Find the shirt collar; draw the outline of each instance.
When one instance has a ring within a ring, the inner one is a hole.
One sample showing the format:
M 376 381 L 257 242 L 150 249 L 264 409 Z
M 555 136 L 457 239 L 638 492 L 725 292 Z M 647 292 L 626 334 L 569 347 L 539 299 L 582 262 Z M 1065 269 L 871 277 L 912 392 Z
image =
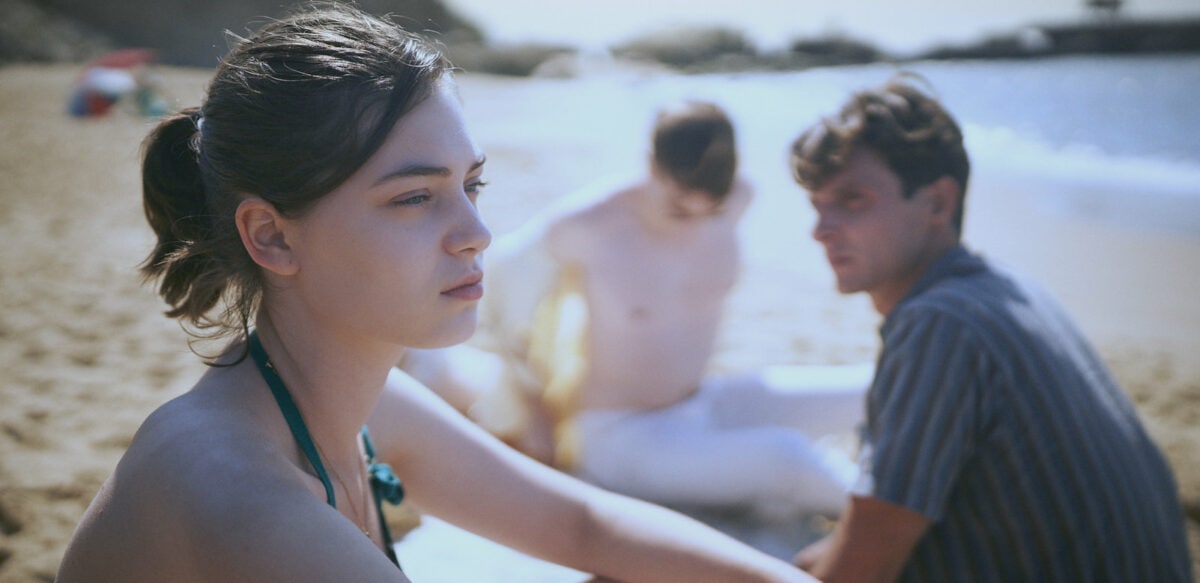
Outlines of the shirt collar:
M 896 306 L 896 308 L 943 280 L 954 277 L 963 277 L 986 270 L 986 265 L 983 259 L 967 250 L 961 243 L 946 252 L 931 265 Z M 892 313 L 896 312 L 894 307 Z

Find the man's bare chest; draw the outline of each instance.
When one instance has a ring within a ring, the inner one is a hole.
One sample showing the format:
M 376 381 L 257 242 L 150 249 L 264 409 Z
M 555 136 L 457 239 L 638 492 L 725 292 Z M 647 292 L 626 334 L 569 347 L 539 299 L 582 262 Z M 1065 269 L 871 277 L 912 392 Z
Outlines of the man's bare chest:
M 661 306 L 667 303 L 709 302 L 722 300 L 735 283 L 739 268 L 739 251 L 736 236 L 722 234 L 715 234 L 690 241 L 688 245 L 653 245 L 634 238 L 615 242 L 585 267 L 585 278 L 589 289 L 608 303 Z

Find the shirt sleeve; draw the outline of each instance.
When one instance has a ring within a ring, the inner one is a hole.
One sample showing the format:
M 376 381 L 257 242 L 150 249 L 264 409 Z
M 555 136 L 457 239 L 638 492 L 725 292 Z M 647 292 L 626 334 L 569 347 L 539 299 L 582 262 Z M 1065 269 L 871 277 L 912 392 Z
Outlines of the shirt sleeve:
M 936 521 L 943 516 L 950 495 L 976 450 L 981 430 L 986 424 L 984 408 L 984 381 L 987 377 L 987 357 L 976 335 L 962 318 L 934 309 L 907 306 L 904 312 L 895 312 L 883 331 L 883 348 L 875 377 L 868 396 L 868 418 L 860 460 L 862 476 L 854 493 L 905 507 Z

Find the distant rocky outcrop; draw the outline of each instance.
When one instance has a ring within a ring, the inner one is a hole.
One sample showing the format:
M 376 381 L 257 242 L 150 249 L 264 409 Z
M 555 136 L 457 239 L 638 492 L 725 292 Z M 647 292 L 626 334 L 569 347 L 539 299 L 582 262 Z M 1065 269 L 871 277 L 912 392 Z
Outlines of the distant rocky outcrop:
M 108 47 L 144 47 L 156 49 L 163 64 L 211 67 L 228 51 L 229 45 L 225 30 L 244 36 L 265 19 L 281 17 L 300 2 L 285 0 L 128 0 L 107 1 L 86 0 L 0 0 L 4 23 L 0 28 L 0 60 L 69 61 L 91 56 Z M 355 3 L 368 13 L 396 15 L 398 21 L 414 31 L 426 32 L 445 41 L 478 40 L 482 35 L 476 27 L 450 10 L 440 0 L 359 0 Z M 13 8 L 32 26 L 13 23 L 10 11 L 4 8 Z
M 111 38 L 99 31 L 43 7 L 32 0 L 0 0 L 0 64 L 12 62 L 74 62 L 86 60 L 113 49 L 115 45 Z
M 1200 52 L 1200 18 L 1165 20 L 1105 20 L 1093 23 L 1056 25 L 1042 27 L 1054 51 L 1060 53 L 1092 53 L 1125 54 L 1175 52 Z
M 685 72 L 705 72 L 713 70 L 742 68 L 751 65 L 757 57 L 755 47 L 741 31 L 721 27 L 683 27 L 652 32 L 612 47 L 612 54 L 619 58 L 637 61 L 650 61 L 664 64 Z
M 1074 54 L 1138 54 L 1184 52 L 1200 52 L 1200 19 L 1148 20 L 1122 19 L 1112 14 L 1103 18 L 1075 23 L 1051 24 L 1032 26 L 1010 33 L 993 35 L 970 44 L 937 47 L 917 55 L 917 59 L 1012 59 Z
M 763 52 L 742 31 L 718 26 L 658 30 L 612 46 L 603 60 L 569 46 L 536 43 L 498 44 L 491 42 L 480 28 L 446 7 L 441 0 L 346 0 L 373 14 L 393 14 L 401 24 L 442 42 L 453 63 L 467 72 L 519 76 L 571 76 L 598 66 L 626 66 L 661 69 L 693 74 L 758 70 L 795 70 L 886 61 L 1035 58 L 1062 54 L 1200 52 L 1200 18 L 1153 21 L 1126 19 L 1117 13 L 1121 0 L 1089 0 L 1089 5 L 1103 14 L 1076 23 L 1032 25 L 958 45 L 935 47 L 916 55 L 895 57 L 861 40 L 836 35 L 796 39 L 785 49 Z M 229 49 L 227 31 L 244 36 L 268 18 L 281 17 L 301 0 L 5 0 L 0 0 L 0 62 L 81 62 L 118 47 L 144 47 L 156 49 L 162 64 L 213 67 Z
M 461 40 L 446 43 L 446 52 L 455 67 L 468 72 L 523 77 L 532 75 L 546 63 L 562 57 L 577 54 L 576 48 L 561 45 L 537 43 L 494 44 L 481 41 Z

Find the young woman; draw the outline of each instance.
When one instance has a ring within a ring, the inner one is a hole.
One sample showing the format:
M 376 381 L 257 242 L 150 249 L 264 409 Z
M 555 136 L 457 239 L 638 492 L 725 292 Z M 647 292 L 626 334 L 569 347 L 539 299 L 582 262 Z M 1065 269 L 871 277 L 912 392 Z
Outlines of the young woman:
M 462 341 L 474 330 L 476 303 L 483 292 L 479 258 L 491 239 L 475 208 L 486 158 L 467 132 L 448 63 L 433 46 L 390 23 L 344 7 L 323 5 L 270 24 L 232 50 L 217 70 L 203 106 L 163 121 L 146 141 L 143 168 L 145 213 L 159 240 L 143 271 L 157 281 L 172 318 L 234 338 L 192 390 L 156 410 L 141 427 L 122 460 L 89 508 L 65 554 L 60 581 L 404 581 L 377 503 L 404 494 L 423 510 L 539 557 L 615 579 L 638 581 L 805 581 L 806 575 L 679 515 L 584 485 L 511 451 L 467 421 L 419 384 L 392 367 L 406 347 L 436 348 Z M 404 486 L 375 460 L 364 425 L 373 413 L 379 421 L 377 440 Z

